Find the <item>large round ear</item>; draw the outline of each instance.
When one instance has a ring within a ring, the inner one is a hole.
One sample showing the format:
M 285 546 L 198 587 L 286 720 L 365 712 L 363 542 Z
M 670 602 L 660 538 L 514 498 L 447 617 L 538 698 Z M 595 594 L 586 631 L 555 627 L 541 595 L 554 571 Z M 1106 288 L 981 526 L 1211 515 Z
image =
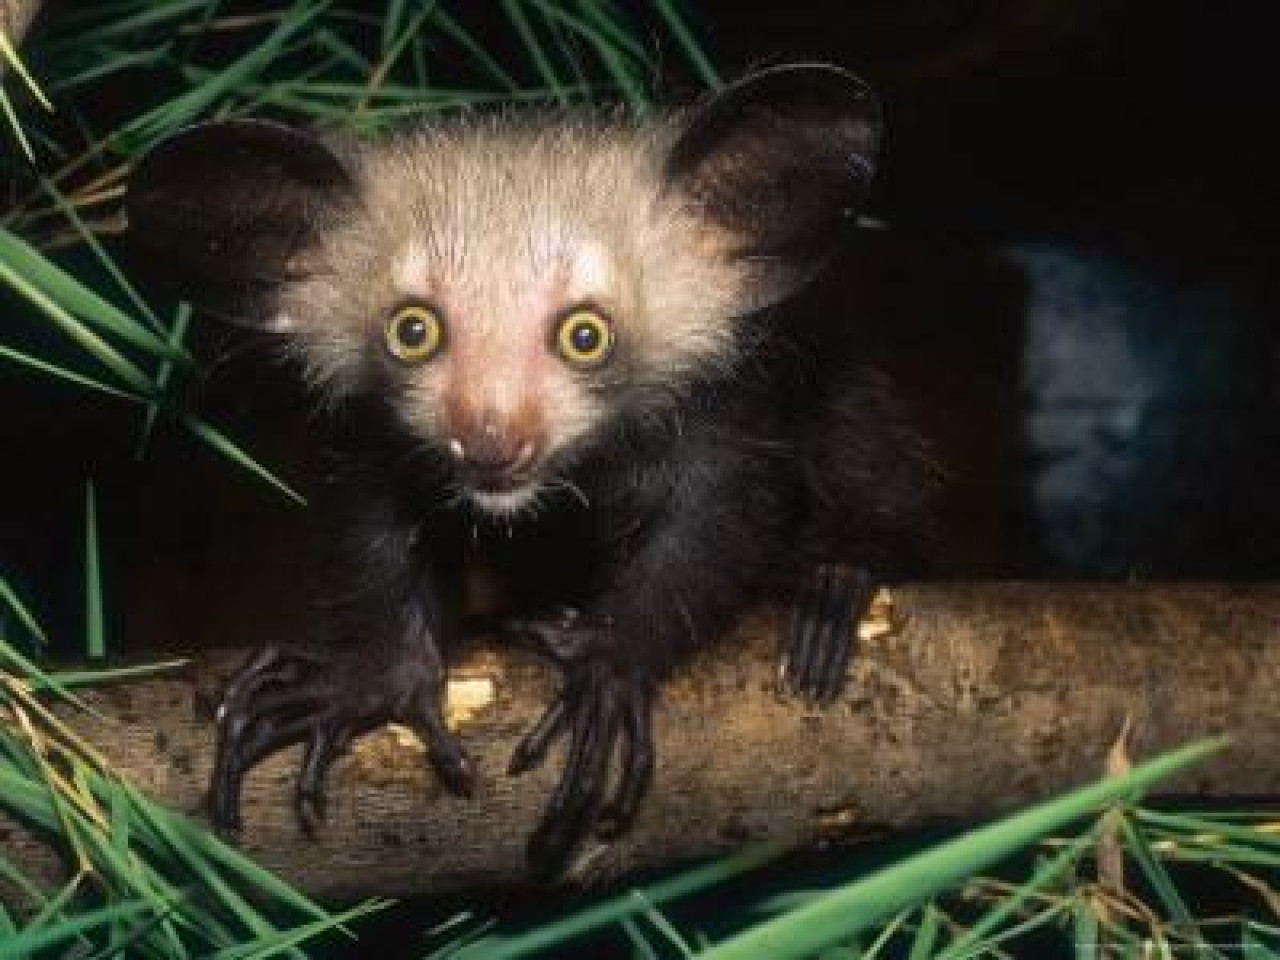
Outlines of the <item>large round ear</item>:
M 881 111 L 868 86 L 849 72 L 831 65 L 800 64 L 774 67 L 750 76 L 720 93 L 694 113 L 668 155 L 666 175 L 669 185 L 683 192 L 718 235 L 715 247 L 738 259 L 747 273 L 749 305 L 758 309 L 785 297 L 813 275 L 833 248 L 843 227 L 854 220 L 869 191 L 882 130 Z
M 268 122 L 239 120 L 195 125 L 160 143 L 141 160 L 130 178 L 125 199 L 129 242 L 149 270 L 180 295 L 233 320 L 266 328 L 281 328 L 287 324 L 271 307 L 271 292 L 282 283 L 305 276 L 310 268 L 307 255 L 319 234 L 355 197 L 353 182 L 336 155 L 320 141 L 306 133 Z

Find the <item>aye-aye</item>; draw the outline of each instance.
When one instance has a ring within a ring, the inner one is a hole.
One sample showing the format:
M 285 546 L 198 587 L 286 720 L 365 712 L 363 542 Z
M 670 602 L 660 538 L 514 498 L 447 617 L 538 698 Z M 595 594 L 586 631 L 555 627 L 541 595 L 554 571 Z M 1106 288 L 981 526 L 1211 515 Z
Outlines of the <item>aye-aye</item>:
M 474 769 L 442 717 L 445 655 L 460 634 L 463 567 L 480 563 L 502 586 L 507 630 L 551 656 L 564 675 L 559 695 L 514 752 L 510 773 L 536 766 L 558 738 L 569 738 L 563 774 L 528 847 L 532 865 L 554 872 L 586 830 L 614 836 L 633 819 L 653 773 L 652 713 L 661 681 L 758 599 L 782 600 L 794 611 L 781 642 L 783 680 L 798 693 L 821 702 L 838 692 L 847 671 L 854 628 L 883 572 L 909 549 L 924 524 L 935 476 L 924 447 L 859 360 L 859 318 L 788 310 L 788 298 L 816 274 L 852 223 L 868 191 L 881 133 L 880 109 L 863 83 L 837 67 L 794 64 L 761 71 L 691 109 L 637 119 L 610 111 L 541 111 L 454 115 L 368 142 L 243 120 L 196 125 L 154 148 L 134 173 L 126 199 L 132 242 L 191 299 L 210 311 L 279 336 L 334 425 L 339 467 L 314 507 L 328 547 L 328 636 L 265 648 L 231 679 L 221 711 L 211 802 L 216 822 L 237 825 L 241 782 L 249 766 L 289 743 L 305 744 L 295 800 L 304 827 L 321 816 L 325 771 L 352 737 L 391 720 L 413 727 L 426 743 L 431 764 L 449 790 L 468 793 Z

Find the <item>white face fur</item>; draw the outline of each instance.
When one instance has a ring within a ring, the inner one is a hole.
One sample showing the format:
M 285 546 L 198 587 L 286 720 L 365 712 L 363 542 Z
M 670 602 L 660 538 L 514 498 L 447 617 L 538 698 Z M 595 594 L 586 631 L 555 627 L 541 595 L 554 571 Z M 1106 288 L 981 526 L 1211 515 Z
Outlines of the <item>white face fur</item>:
M 309 277 L 288 287 L 278 300 L 277 325 L 286 327 L 313 383 L 334 398 L 390 381 L 395 414 L 414 436 L 464 463 L 478 452 L 517 466 L 498 484 L 460 470 L 459 493 L 482 512 L 507 517 L 536 510 L 540 494 L 564 482 L 562 471 L 621 403 L 669 404 L 691 373 L 732 359 L 734 317 L 741 312 L 741 279 L 719 251 L 721 241 L 676 190 L 664 190 L 661 165 L 673 132 L 664 126 L 595 125 L 566 121 L 518 125 L 496 119 L 422 131 L 361 147 L 344 158 L 355 174 L 362 206 L 308 252 Z M 407 309 L 414 350 L 398 350 L 396 324 Z

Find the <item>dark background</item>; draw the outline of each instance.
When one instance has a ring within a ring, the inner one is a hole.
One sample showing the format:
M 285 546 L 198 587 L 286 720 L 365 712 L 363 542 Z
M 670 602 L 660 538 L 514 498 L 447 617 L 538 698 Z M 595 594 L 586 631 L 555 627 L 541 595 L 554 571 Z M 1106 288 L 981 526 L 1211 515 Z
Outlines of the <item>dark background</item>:
M 948 492 L 931 576 L 1268 578 L 1280 573 L 1280 416 L 1276 261 L 1280 152 L 1272 141 L 1277 87 L 1266 3 L 1195 3 L 1188 0 L 823 2 L 752 4 L 713 0 L 688 6 L 713 60 L 729 78 L 756 64 L 792 58 L 833 60 L 867 76 L 885 100 L 889 135 L 866 229 L 809 295 L 814 308 L 848 312 L 851 332 L 900 382 L 948 472 Z M 6 368 L 0 375 L 0 445 L 6 496 L 0 499 L 0 561 L 58 633 L 79 634 L 83 481 L 92 475 L 98 487 L 112 635 L 134 645 L 250 641 L 273 628 L 243 613 L 279 608 L 302 589 L 300 546 L 307 516 L 175 428 L 161 425 L 144 461 L 132 457 L 142 417 L 122 407 Z M 291 480 L 298 480 L 308 412 L 287 371 L 271 366 L 249 345 L 206 322 L 197 337 L 210 368 L 195 386 L 201 411 Z M 664 83 L 680 99 L 695 89 L 669 52 Z
M 766 58 L 829 58 L 870 78 L 887 103 L 888 143 L 870 214 L 887 222 L 839 273 L 840 281 L 876 307 L 857 318 L 909 356 L 906 379 L 953 472 L 943 568 L 949 572 L 1027 576 L 1274 577 L 1280 557 L 1276 442 L 1280 408 L 1280 305 L 1276 276 L 1280 155 L 1271 121 L 1279 92 L 1268 4 L 1136 0 L 982 2 L 700 3 L 715 61 L 735 70 Z

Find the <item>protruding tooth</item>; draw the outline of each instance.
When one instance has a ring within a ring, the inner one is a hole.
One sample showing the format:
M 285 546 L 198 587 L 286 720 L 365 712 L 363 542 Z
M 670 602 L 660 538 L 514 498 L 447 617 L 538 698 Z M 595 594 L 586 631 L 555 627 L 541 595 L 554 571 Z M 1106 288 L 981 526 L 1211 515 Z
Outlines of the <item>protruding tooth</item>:
M 449 449 L 453 456 L 459 460 L 465 459 L 465 449 L 461 441 L 457 438 L 451 438 L 448 443 Z

